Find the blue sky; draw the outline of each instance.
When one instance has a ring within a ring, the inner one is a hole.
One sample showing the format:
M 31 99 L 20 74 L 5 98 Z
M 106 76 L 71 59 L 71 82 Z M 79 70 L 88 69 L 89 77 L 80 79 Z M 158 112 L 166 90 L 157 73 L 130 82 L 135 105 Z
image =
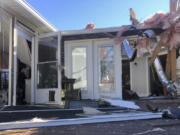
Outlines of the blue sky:
M 130 24 L 129 17 L 129 8 L 133 8 L 135 11 L 138 19 L 142 21 L 150 15 L 151 15 L 155 12 L 160 11 L 168 12 L 169 10 L 169 0 L 25 0 L 33 7 L 42 15 L 52 24 L 57 28 L 60 30 L 70 30 L 83 29 L 87 23 L 92 22 L 96 24 L 96 28 L 111 27 L 125 25 Z

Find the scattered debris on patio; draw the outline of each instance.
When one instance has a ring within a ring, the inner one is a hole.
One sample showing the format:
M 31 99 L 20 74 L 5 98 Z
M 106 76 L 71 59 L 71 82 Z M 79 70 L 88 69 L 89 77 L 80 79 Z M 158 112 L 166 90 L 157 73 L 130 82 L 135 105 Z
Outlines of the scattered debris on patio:
M 99 100 L 98 101 L 98 105 L 100 108 L 104 108 L 111 107 L 111 104 L 108 102 L 102 99 L 101 99 Z
M 79 114 L 76 115 L 79 116 L 93 116 L 94 114 L 94 116 L 98 115 L 102 115 L 107 114 L 107 112 L 99 111 L 98 109 L 90 107 L 83 107 L 83 113 Z
M 83 110 L 84 114 L 89 115 L 94 115 L 105 114 L 105 112 L 103 112 L 91 107 L 83 107 Z
M 180 108 L 179 107 L 173 108 L 172 107 L 165 109 L 160 109 L 156 107 L 152 107 L 151 105 L 147 104 L 147 109 L 148 107 L 149 111 L 154 112 L 162 112 L 162 118 L 176 119 L 180 119 Z
M 135 133 L 132 135 L 141 135 L 150 133 L 155 132 L 165 132 L 165 130 L 161 128 L 153 128 L 155 129 L 144 131 L 145 132 Z
M 67 108 L 72 109 L 85 107 L 89 107 L 98 108 L 98 104 L 97 101 L 89 100 L 70 100 L 69 103 L 69 107 Z
M 126 100 L 135 100 L 139 99 L 139 97 L 137 93 L 133 91 L 128 89 L 124 89 L 123 92 L 123 99 Z
M 123 107 L 133 109 L 140 109 L 140 107 L 136 105 L 133 101 L 127 101 L 116 99 L 102 99 L 109 103 L 113 106 Z
M 165 121 L 161 122 L 163 121 L 155 122 L 149 122 L 149 125 L 153 127 L 170 127 L 173 126 L 171 127 L 178 126 L 180 125 L 180 124 L 179 120 L 176 120 L 172 119 L 174 120 L 170 119 L 161 119 Z
M 31 122 L 36 123 L 43 122 L 47 121 L 40 118 L 36 117 L 32 119 Z

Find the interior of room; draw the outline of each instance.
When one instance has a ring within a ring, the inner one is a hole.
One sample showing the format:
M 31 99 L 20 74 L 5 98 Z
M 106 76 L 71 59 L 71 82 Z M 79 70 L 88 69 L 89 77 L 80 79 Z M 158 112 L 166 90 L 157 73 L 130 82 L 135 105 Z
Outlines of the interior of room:
M 18 105 L 26 104 L 30 104 L 31 96 L 31 55 L 32 41 L 32 37 L 26 33 L 21 31 L 22 30 L 18 30 L 17 45 L 17 78 L 16 95 L 16 100 Z

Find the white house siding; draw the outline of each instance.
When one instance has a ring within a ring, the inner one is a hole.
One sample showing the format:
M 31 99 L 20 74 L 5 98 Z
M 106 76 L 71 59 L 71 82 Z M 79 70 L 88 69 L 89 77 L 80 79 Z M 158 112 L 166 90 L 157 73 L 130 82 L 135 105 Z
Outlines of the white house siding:
M 149 70 L 148 57 L 141 57 L 136 59 L 134 60 L 136 61 L 131 62 L 130 65 L 130 70 L 131 86 L 131 90 L 132 90 L 138 94 L 138 96 L 143 97 L 149 96 L 150 95 L 149 80 Z

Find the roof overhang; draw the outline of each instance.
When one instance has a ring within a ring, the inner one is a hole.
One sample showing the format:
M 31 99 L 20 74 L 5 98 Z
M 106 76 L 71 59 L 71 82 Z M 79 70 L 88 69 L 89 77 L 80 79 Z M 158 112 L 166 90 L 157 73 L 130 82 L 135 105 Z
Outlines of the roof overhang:
M 0 7 L 7 11 L 9 13 L 14 16 L 23 24 L 27 26 L 34 31 L 37 31 L 39 33 L 44 33 L 57 31 L 57 29 L 52 25 L 43 17 L 34 9 L 26 2 L 23 0 L 0 0 Z
M 75 35 L 73 36 L 77 35 L 90 34 L 104 33 L 111 32 L 115 32 L 119 31 L 121 27 L 111 27 L 107 28 L 103 28 L 89 29 L 75 30 L 70 30 L 62 31 L 61 34 L 63 36 L 72 36 Z
M 66 31 L 62 31 L 61 34 L 64 40 L 74 40 L 85 39 L 102 38 L 115 38 L 117 34 L 119 31 L 123 26 L 119 27 L 115 27 L 105 28 L 89 29 L 76 30 Z M 139 34 L 147 30 L 148 29 L 131 29 L 122 33 L 122 36 L 126 37 L 128 39 L 136 39 Z M 149 28 L 152 29 L 154 31 L 155 31 L 156 34 L 159 34 L 164 31 L 163 30 L 159 28 Z M 125 25 L 130 27 L 132 26 L 130 25 Z
M 114 38 L 121 27 L 110 27 L 108 28 L 103 28 L 89 29 L 73 30 L 71 30 L 61 31 L 62 39 L 65 40 L 75 40 L 88 39 L 103 38 Z

